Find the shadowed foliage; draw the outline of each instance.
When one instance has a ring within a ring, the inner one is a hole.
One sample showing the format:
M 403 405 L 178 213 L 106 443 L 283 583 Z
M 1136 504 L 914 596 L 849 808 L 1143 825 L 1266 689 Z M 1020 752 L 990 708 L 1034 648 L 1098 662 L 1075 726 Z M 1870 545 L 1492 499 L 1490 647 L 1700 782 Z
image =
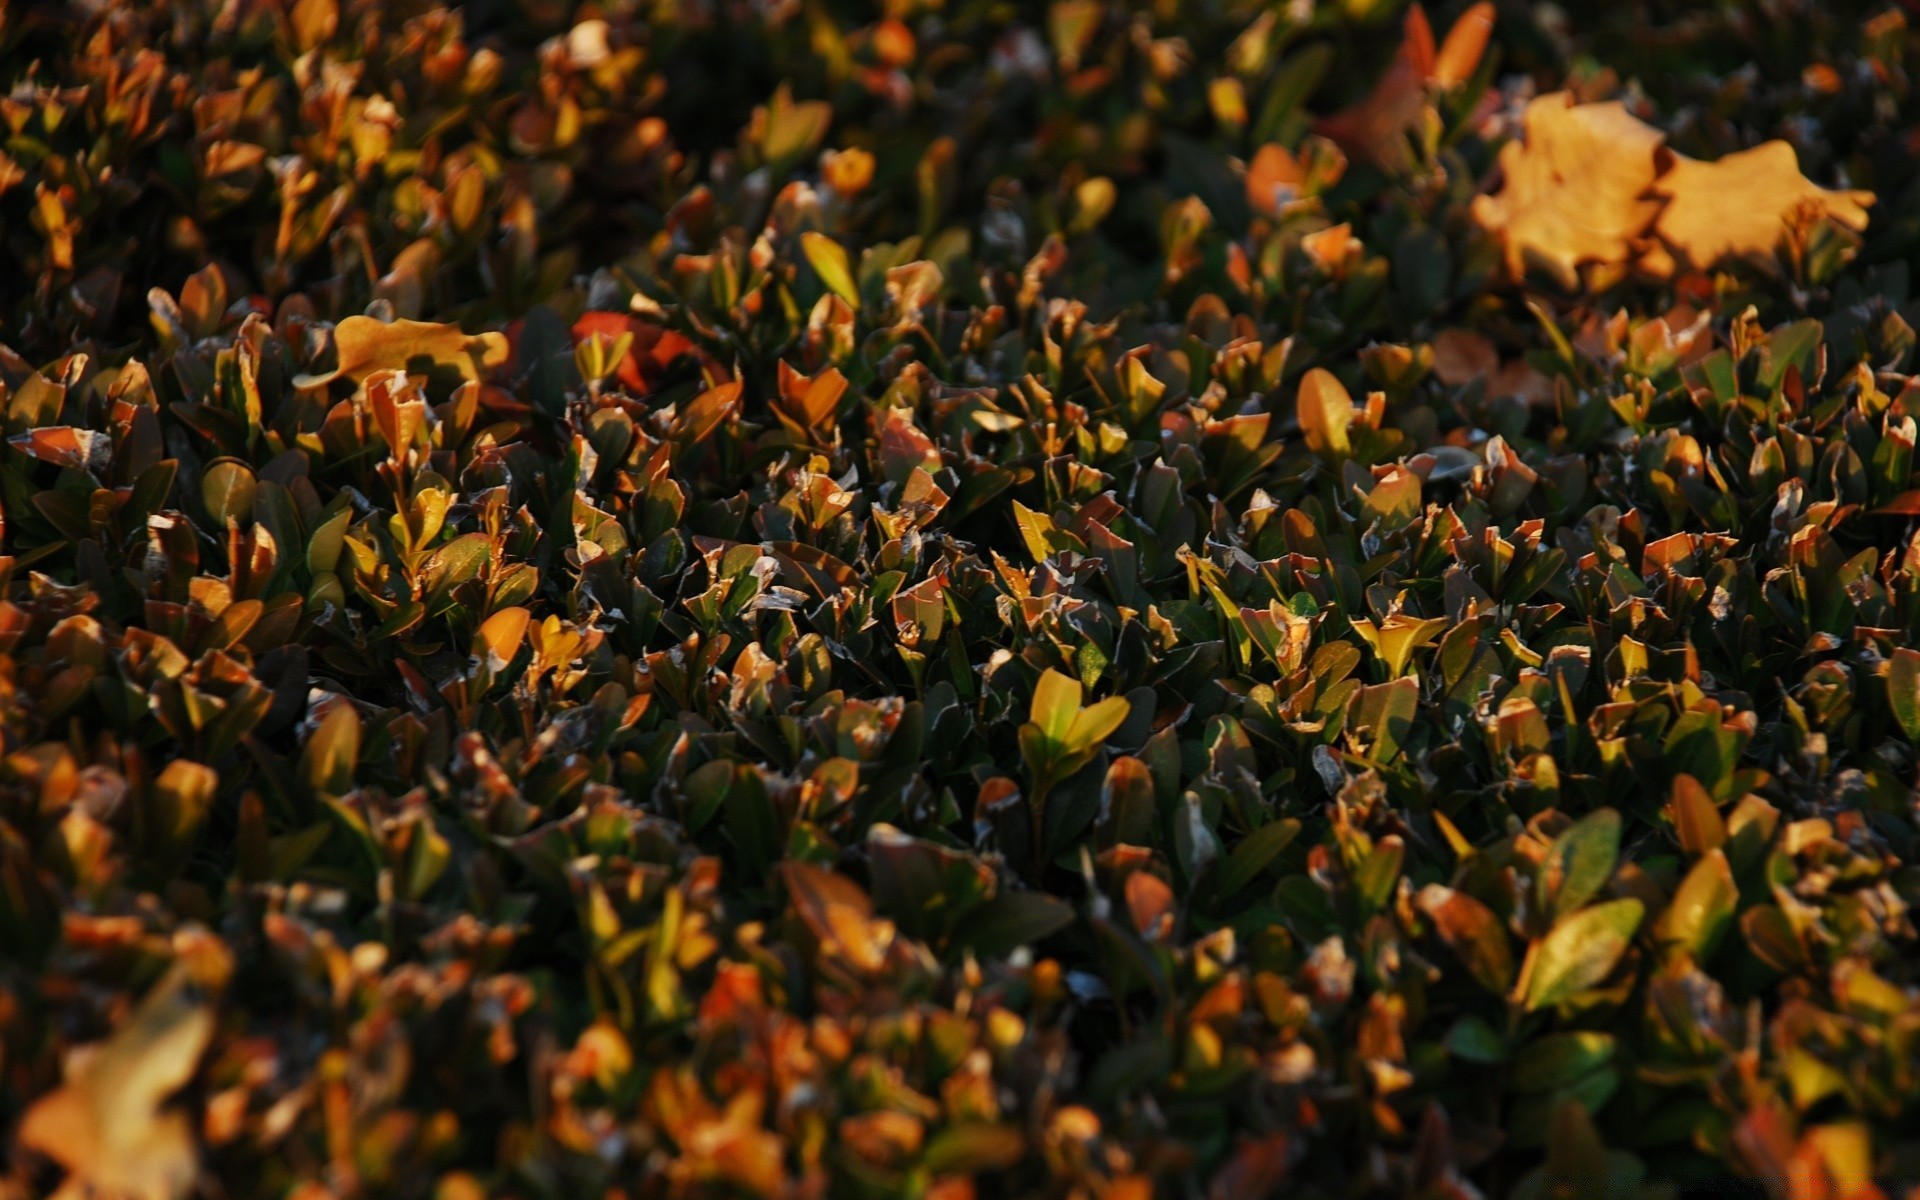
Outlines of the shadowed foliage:
M 1912 6 L 1054 0 L 476 0 L 197 0 L 0 4 L 0 1072 L 0 1197 L 894 1197 L 1885 1198 L 1920 1195 L 1920 395 L 1910 277 L 1920 250 L 1920 45 Z

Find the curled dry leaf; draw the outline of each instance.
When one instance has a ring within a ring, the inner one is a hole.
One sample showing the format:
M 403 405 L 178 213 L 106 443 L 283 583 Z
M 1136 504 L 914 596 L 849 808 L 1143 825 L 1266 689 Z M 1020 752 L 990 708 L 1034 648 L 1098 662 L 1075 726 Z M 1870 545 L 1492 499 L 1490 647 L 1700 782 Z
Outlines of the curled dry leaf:
M 1473 218 L 1502 240 L 1507 269 L 1518 279 L 1530 266 L 1548 272 L 1563 288 L 1577 287 L 1579 267 L 1587 263 L 1620 264 L 1632 261 L 1661 203 L 1649 193 L 1658 172 L 1656 155 L 1665 135 L 1629 114 L 1619 101 L 1579 105 L 1567 91 L 1532 100 L 1523 114 L 1523 139 L 1505 145 L 1498 159 L 1505 179 L 1499 192 L 1474 198 Z
M 1772 270 L 1777 267 L 1776 251 L 1794 218 L 1804 211 L 1857 231 L 1865 229 L 1874 194 L 1863 190 L 1831 190 L 1819 187 L 1801 174 L 1793 147 L 1785 141 L 1775 140 L 1707 163 L 1668 151 L 1672 166 L 1653 184 L 1654 193 L 1666 199 L 1653 228 L 1678 259 L 1698 269 L 1708 269 L 1729 259 L 1743 259 Z

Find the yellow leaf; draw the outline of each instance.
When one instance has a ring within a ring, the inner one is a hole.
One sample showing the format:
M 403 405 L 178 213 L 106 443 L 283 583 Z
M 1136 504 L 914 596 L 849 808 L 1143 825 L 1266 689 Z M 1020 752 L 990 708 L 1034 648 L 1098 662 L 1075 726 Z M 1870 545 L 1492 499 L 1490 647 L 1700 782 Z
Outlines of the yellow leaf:
M 449 365 L 467 379 L 477 379 L 506 361 L 509 346 L 505 337 L 496 331 L 471 336 L 457 325 L 401 320 L 385 323 L 370 317 L 354 316 L 342 320 L 334 329 L 338 366 L 333 373 L 297 376 L 295 383 L 303 389 L 343 377 L 357 383 L 379 370 L 418 371 L 421 366 Z
M 474 657 L 485 657 L 487 672 L 496 674 L 510 665 L 526 635 L 531 615 L 527 609 L 518 606 L 505 608 L 493 614 L 481 625 L 475 636 Z
M 191 1192 L 199 1169 L 198 1152 L 189 1122 L 182 1114 L 160 1111 L 160 1105 L 191 1078 L 215 1028 L 211 1007 L 192 996 L 184 967 L 176 967 L 146 996 L 130 1020 L 102 1045 L 90 1047 L 62 1087 L 39 1100 L 26 1114 L 19 1133 L 21 1143 L 57 1160 L 74 1175 L 72 1182 L 96 1195 L 131 1200 L 177 1200 Z
M 1857 231 L 1866 227 L 1874 195 L 1869 191 L 1823 189 L 1801 175 L 1792 145 L 1778 139 L 1707 163 L 1673 153 L 1671 168 L 1654 184 L 1654 192 L 1668 200 L 1653 229 L 1678 257 L 1697 269 L 1708 269 L 1730 258 L 1746 259 L 1771 268 L 1778 266 L 1775 251 L 1792 217 L 1804 209 Z
M 1067 675 L 1048 668 L 1042 675 L 1036 686 L 1030 710 L 1030 719 L 1053 744 L 1063 745 L 1067 742 L 1080 710 L 1081 684 Z
M 1569 290 L 1578 284 L 1577 268 L 1584 264 L 1620 265 L 1632 261 L 1661 204 L 1649 192 L 1658 172 L 1657 154 L 1665 135 L 1629 114 L 1619 102 L 1576 104 L 1570 94 L 1562 91 L 1533 100 L 1523 114 L 1524 139 L 1503 146 L 1499 159 L 1505 180 L 1498 194 L 1476 197 L 1471 208 L 1476 221 L 1502 239 L 1507 267 L 1517 279 L 1530 267 L 1542 268 Z
M 1353 417 L 1351 396 L 1337 377 L 1323 367 L 1308 371 L 1300 383 L 1297 400 L 1298 419 L 1309 448 L 1317 453 L 1344 456 L 1350 449 L 1349 430 Z
M 813 231 L 806 231 L 800 238 L 803 253 L 823 284 L 835 295 L 857 310 L 860 305 L 859 294 L 853 278 L 848 254 L 844 246 L 827 236 Z
M 1067 733 L 1066 744 L 1070 753 L 1077 754 L 1090 750 L 1106 740 L 1130 715 L 1131 703 L 1123 697 L 1111 697 L 1083 709 L 1075 716 Z

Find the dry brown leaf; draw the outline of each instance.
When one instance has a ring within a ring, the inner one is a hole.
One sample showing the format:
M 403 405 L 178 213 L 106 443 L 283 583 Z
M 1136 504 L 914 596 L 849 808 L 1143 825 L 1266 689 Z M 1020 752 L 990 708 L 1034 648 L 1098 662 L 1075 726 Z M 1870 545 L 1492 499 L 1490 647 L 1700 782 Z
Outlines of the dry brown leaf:
M 1577 105 L 1569 92 L 1558 92 L 1532 100 L 1523 114 L 1524 140 L 1507 143 L 1498 158 L 1505 178 L 1500 192 L 1475 198 L 1472 209 L 1475 220 L 1502 239 L 1508 268 L 1517 279 L 1530 267 L 1542 268 L 1569 290 L 1578 284 L 1577 268 L 1586 263 L 1617 265 L 1632 261 L 1661 204 L 1649 193 L 1659 169 L 1657 154 L 1665 135 L 1629 114 L 1619 101 Z
M 1449 328 L 1439 332 L 1432 341 L 1434 375 L 1444 384 L 1454 387 L 1464 386 L 1475 380 L 1491 377 L 1500 367 L 1499 355 L 1492 341 L 1482 334 L 1467 329 Z
M 1791 220 L 1803 206 L 1855 231 L 1865 229 L 1874 194 L 1864 190 L 1825 190 L 1802 176 L 1792 145 L 1778 139 L 1707 163 L 1668 151 L 1673 164 L 1654 185 L 1654 193 L 1668 199 L 1653 228 L 1678 258 L 1694 268 L 1708 269 L 1728 259 L 1744 259 L 1776 269 L 1776 250 Z
M 69 1078 L 62 1087 L 39 1100 L 26 1114 L 19 1132 L 22 1144 L 56 1159 L 72 1173 L 67 1190 L 129 1200 L 177 1200 L 191 1191 L 199 1170 L 198 1152 L 188 1119 L 183 1114 L 160 1111 L 160 1105 L 191 1078 L 215 1028 L 212 1009 L 191 993 L 185 968 L 177 968 L 150 991 L 127 1023 L 103 1044 L 88 1048 L 69 1063 Z
M 1362 100 L 1320 123 L 1319 130 L 1351 155 L 1393 171 L 1411 166 L 1407 136 L 1418 128 L 1426 104 L 1429 86 L 1453 87 L 1472 75 L 1482 58 L 1493 27 L 1495 7 L 1484 0 L 1471 8 L 1455 22 L 1437 53 L 1425 10 L 1417 3 L 1408 11 L 1404 24 L 1404 39 L 1399 54 L 1374 89 Z

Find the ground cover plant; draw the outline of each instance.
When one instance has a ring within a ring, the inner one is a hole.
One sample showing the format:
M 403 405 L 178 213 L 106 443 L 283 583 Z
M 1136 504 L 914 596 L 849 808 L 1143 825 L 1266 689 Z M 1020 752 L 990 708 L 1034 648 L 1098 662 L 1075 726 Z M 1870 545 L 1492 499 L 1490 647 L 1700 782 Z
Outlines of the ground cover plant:
M 483 0 L 159 0 L 0 8 L 0 1197 L 1210 1197 L 1900 1197 L 1920 1188 L 1920 468 L 1912 271 L 1920 251 L 1920 10 L 1823 2 L 1404 5 L 1395 1 Z

